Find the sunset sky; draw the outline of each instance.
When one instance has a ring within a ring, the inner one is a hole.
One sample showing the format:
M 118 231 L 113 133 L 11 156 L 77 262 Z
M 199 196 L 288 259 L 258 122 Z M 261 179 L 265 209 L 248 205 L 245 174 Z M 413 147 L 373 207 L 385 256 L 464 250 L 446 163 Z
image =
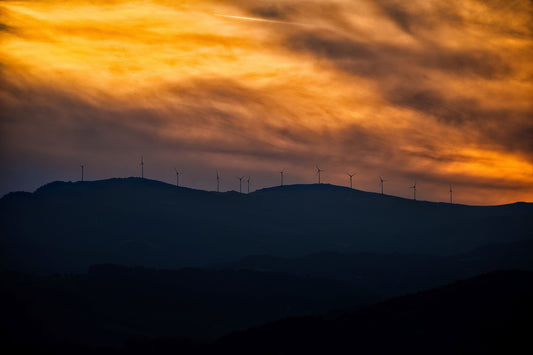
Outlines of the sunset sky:
M 285 184 L 316 182 L 315 164 L 324 170 L 321 181 L 345 186 L 350 183 L 346 171 L 355 172 L 354 188 L 377 192 L 379 175 L 386 179 L 385 193 L 411 198 L 410 185 L 417 181 L 417 197 L 424 200 L 448 201 L 449 184 L 453 184 L 457 203 L 496 204 L 533 200 L 533 2 L 526 0 L 417 0 L 256 1 L 250 0 L 200 1 L 119 1 L 0 0 L 0 195 L 17 190 L 31 191 L 52 180 L 79 180 L 81 163 L 86 165 L 86 176 L 89 180 L 140 175 L 139 159 L 145 158 L 145 177 L 175 183 L 174 167 L 181 171 L 180 182 L 187 187 L 215 190 L 217 168 L 220 172 L 222 190 L 239 190 L 236 176 L 251 175 L 252 190 L 279 184 L 279 171 L 285 169 Z

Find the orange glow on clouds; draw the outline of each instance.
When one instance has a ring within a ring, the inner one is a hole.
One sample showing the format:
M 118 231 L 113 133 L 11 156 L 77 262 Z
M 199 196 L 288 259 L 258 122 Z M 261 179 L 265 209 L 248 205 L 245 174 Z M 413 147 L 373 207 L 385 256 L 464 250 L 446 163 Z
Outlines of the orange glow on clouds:
M 365 0 L 309 1 L 304 4 L 297 1 L 71 1 L 4 1 L 0 3 L 1 76 L 0 103 L 5 110 L 0 116 L 1 161 L 12 167 L 4 172 L 0 182 L 3 193 L 14 189 L 35 187 L 45 182 L 24 177 L 41 165 L 53 166 L 46 177 L 60 179 L 67 166 L 77 166 L 80 159 L 95 166 L 94 178 L 135 174 L 137 155 L 153 156 L 153 178 L 171 181 L 174 164 L 189 168 L 191 187 L 211 188 L 205 172 L 223 167 L 232 172 L 254 173 L 258 187 L 276 184 L 275 172 L 282 168 L 292 169 L 293 182 L 313 182 L 312 169 L 315 163 L 325 167 L 327 182 L 345 185 L 345 170 L 358 170 L 359 188 L 373 190 L 378 174 L 391 176 L 390 194 L 409 195 L 406 186 L 414 180 L 426 185 L 425 198 L 444 201 L 448 183 L 458 185 L 464 203 L 494 204 L 533 199 L 533 79 L 531 17 L 533 6 L 530 1 L 425 1 Z

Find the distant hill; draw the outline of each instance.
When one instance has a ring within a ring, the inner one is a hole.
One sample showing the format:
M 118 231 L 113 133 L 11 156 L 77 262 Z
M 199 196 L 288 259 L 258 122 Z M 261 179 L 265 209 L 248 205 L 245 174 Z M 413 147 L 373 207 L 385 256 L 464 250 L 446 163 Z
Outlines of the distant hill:
M 87 182 L 56 182 L 43 186 L 33 193 L 10 193 L 0 200 L 0 219 L 2 231 L 0 239 L 0 268 L 40 272 L 83 272 L 92 264 L 111 263 L 173 269 L 241 259 L 246 256 L 259 254 L 280 257 L 294 257 L 321 252 L 357 253 L 362 252 L 449 255 L 467 251 L 491 243 L 503 243 L 533 239 L 533 204 L 522 203 L 490 207 L 479 207 L 415 201 L 324 184 L 285 186 L 260 190 L 250 194 L 208 192 L 178 187 L 148 179 L 129 178 Z
M 294 275 L 344 281 L 383 296 L 390 297 L 440 286 L 458 280 L 497 270 L 524 270 L 533 271 L 533 239 L 519 242 L 492 244 L 464 253 L 447 256 L 393 253 L 394 254 L 364 253 L 348 254 L 344 253 L 330 252 L 317 253 L 294 258 L 285 258 L 262 255 L 245 257 L 239 261 L 212 266 L 213 268 L 223 270 L 252 270 L 268 272 L 286 272 Z

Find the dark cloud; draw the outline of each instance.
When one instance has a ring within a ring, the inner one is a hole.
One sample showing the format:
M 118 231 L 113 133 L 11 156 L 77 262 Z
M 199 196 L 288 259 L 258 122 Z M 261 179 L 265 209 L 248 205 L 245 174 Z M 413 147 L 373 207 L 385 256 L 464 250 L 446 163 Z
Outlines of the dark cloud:
M 416 55 L 419 59 L 419 63 L 423 66 L 442 71 L 452 75 L 465 75 L 483 78 L 484 79 L 497 79 L 507 77 L 512 75 L 513 71 L 510 65 L 503 60 L 499 54 L 485 50 L 476 49 L 468 50 L 452 50 L 440 47 L 428 47 L 424 53 L 420 53 Z
M 375 2 L 387 16 L 391 19 L 401 28 L 406 32 L 412 33 L 417 29 L 431 27 L 437 25 L 424 15 L 424 13 L 418 11 L 413 13 L 413 9 L 408 9 L 409 2 L 400 2 L 380 0 Z
M 256 7 L 250 9 L 250 13 L 257 16 L 264 18 L 276 20 L 286 20 L 297 11 L 292 6 L 271 5 Z
M 394 154 L 393 144 L 389 140 L 387 133 L 379 130 L 372 130 L 362 127 L 359 125 L 350 125 L 335 133 L 338 144 L 348 149 L 339 149 L 339 154 L 353 154 L 358 156 L 356 160 L 360 160 L 364 157 L 368 158 L 369 157 L 374 158 L 378 156 L 381 158 L 391 158 Z
M 486 50 L 475 50 L 451 49 L 435 46 L 429 46 L 419 49 L 365 42 L 341 36 L 335 33 L 321 33 L 308 32 L 295 35 L 288 39 L 288 46 L 295 51 L 309 53 L 319 59 L 326 59 L 337 68 L 353 75 L 374 79 L 384 96 L 390 103 L 419 111 L 444 123 L 474 130 L 484 143 L 489 142 L 514 150 L 521 151 L 533 155 L 533 141 L 531 137 L 533 111 L 521 109 L 487 108 L 485 103 L 464 93 L 456 92 L 451 93 L 429 78 L 435 72 L 458 78 L 467 77 L 491 80 L 512 77 L 513 71 L 500 55 Z
M 483 142 L 498 145 L 502 148 L 515 151 L 521 151 L 529 155 L 532 162 L 533 160 L 533 115 L 533 110 L 513 109 L 501 109 L 487 108 L 485 104 L 477 100 L 459 95 L 448 95 L 428 88 L 420 89 L 407 86 L 402 86 L 389 92 L 388 97 L 389 101 L 394 104 L 407 107 L 419 111 L 444 123 L 454 125 L 465 130 L 472 130 L 472 139 L 480 136 Z
M 533 15 L 533 3 L 529 0 L 472 0 L 477 6 L 469 6 L 467 11 L 457 11 L 463 4 L 452 1 L 410 2 L 398 0 L 370 0 L 378 7 L 383 14 L 405 32 L 421 40 L 428 42 L 433 42 L 433 30 L 447 26 L 452 28 L 469 30 L 470 26 L 497 35 L 504 35 L 517 38 L 530 39 L 533 33 L 533 25 L 531 19 Z
M 151 109 L 143 105 L 109 106 L 94 105 L 75 94 L 48 87 L 33 87 L 13 85 L 4 85 L 2 97 L 11 99 L 3 102 L 4 110 L 1 117 L 0 134 L 4 146 L 12 150 L 18 145 L 30 150 L 63 149 L 85 149 L 89 147 L 100 147 L 118 152 L 129 149 L 132 145 L 157 144 L 166 149 L 187 149 L 198 152 L 215 153 L 249 154 L 264 158 L 275 156 L 270 150 L 276 147 L 269 142 L 275 138 L 303 144 L 309 144 L 315 137 L 306 137 L 311 131 L 297 127 L 278 127 L 267 119 L 260 119 L 256 116 L 266 115 L 267 107 L 275 104 L 259 93 L 230 81 L 202 81 L 165 88 L 167 94 L 180 96 L 178 103 Z M 228 112 L 218 107 L 221 104 L 239 106 L 247 109 L 243 111 Z M 168 131 L 173 131 L 173 136 L 164 135 Z M 146 100 L 152 100 L 149 93 Z
M 294 21 L 311 26 L 317 26 L 319 22 L 321 27 L 326 24 L 336 28 L 354 33 L 359 32 L 349 18 L 350 14 L 343 4 L 333 2 L 315 1 L 296 2 L 280 1 L 268 1 L 267 6 L 264 1 L 259 0 L 251 1 L 246 0 L 238 1 L 228 0 L 228 3 L 242 10 L 244 10 L 253 16 L 257 16 L 274 20 L 289 21 Z
M 415 72 L 421 72 L 425 69 L 442 71 L 449 75 L 470 76 L 492 79 L 509 75 L 512 71 L 510 66 L 504 62 L 498 54 L 484 50 L 464 50 L 452 49 L 436 46 L 428 46 L 423 49 L 414 49 L 403 46 L 398 46 L 365 42 L 331 33 L 329 34 L 308 32 L 295 35 L 288 39 L 287 44 L 291 49 L 311 53 L 320 58 L 326 58 L 343 70 L 358 75 L 373 77 L 380 79 L 380 77 L 393 75 L 403 78 Z
M 288 39 L 288 44 L 291 49 L 299 51 L 305 51 L 310 52 L 320 57 L 324 57 L 333 60 L 340 60 L 351 59 L 355 61 L 359 59 L 366 60 L 374 60 L 378 55 L 373 49 L 373 45 L 352 39 L 338 36 L 334 33 L 327 34 L 322 32 L 304 32 L 293 36 Z
M 446 123 L 457 124 L 480 120 L 482 118 L 477 115 L 472 115 L 472 112 L 477 104 L 474 100 L 461 98 L 456 100 L 449 100 L 439 92 L 430 89 L 410 88 L 401 87 L 396 90 L 390 91 L 388 97 L 389 101 L 394 104 L 411 108 L 418 111 L 421 111 Z
M 438 26 L 442 26 L 443 23 L 450 25 L 459 25 L 464 21 L 452 4 L 446 4 L 446 2 L 433 2 L 429 4 L 431 8 L 423 7 L 418 3 L 394 0 L 374 0 L 374 3 L 380 8 L 383 13 L 400 27 L 404 31 L 411 34 L 416 35 L 422 30 L 431 30 Z
M 14 28 L 5 24 L 0 23 L 0 32 L 13 32 L 14 30 Z

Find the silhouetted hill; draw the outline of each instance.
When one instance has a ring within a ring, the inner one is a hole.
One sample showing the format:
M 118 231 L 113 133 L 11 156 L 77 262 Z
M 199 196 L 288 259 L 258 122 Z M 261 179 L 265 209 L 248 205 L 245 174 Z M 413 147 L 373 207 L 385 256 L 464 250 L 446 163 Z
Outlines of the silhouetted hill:
M 387 297 L 399 295 L 439 286 L 458 280 L 497 270 L 511 270 L 515 269 L 533 271 L 533 240 L 528 240 L 519 242 L 505 243 L 487 245 L 469 252 L 448 256 L 405 254 L 389 254 L 367 253 L 346 254 L 333 252 L 319 253 L 293 258 L 274 257 L 263 255 L 246 257 L 237 262 L 221 264 L 213 267 L 217 269 L 236 270 L 252 270 L 272 272 L 285 272 L 295 275 L 323 278 L 348 282 L 362 288 Z
M 130 268 L 113 265 L 97 265 L 91 267 L 88 274 L 41 276 L 10 272 L 0 273 L 0 285 L 2 324 L 6 327 L 2 333 L 12 344 L 69 343 L 85 345 L 119 345 L 128 339 L 182 335 L 194 338 L 210 338 L 289 316 L 326 313 L 330 311 L 367 305 L 378 300 L 375 295 L 343 282 L 300 277 L 283 273 L 248 271 L 211 271 L 198 269 L 160 270 L 141 268 Z
M 332 319 L 312 317 L 286 319 L 257 328 L 224 337 L 210 349 L 213 354 L 353 354 L 388 354 L 393 353 L 416 354 L 530 354 L 533 350 L 530 338 L 533 327 L 533 272 L 499 271 L 462 281 L 440 288 L 394 299 Z
M 255 273 L 236 273 L 228 277 L 193 269 L 177 271 L 153 270 L 103 265 L 94 267 L 88 275 L 40 277 L 14 273 L 2 273 L 0 352 L 12 354 L 30 352 L 34 353 L 97 354 L 342 354 L 530 354 L 533 350 L 530 336 L 533 329 L 533 273 L 520 271 L 497 271 L 435 289 L 397 298 L 336 316 L 312 316 L 287 318 L 224 336 L 216 341 L 196 340 L 180 336 L 151 337 L 183 330 L 183 319 L 191 321 L 193 330 L 209 328 L 210 322 L 201 324 L 202 320 L 215 320 L 215 326 L 226 317 L 228 322 L 237 322 L 246 316 L 240 313 L 251 308 L 256 316 L 262 303 L 273 295 L 274 303 L 269 299 L 264 314 L 270 311 L 277 300 L 277 287 L 288 287 L 284 297 L 302 298 L 300 291 L 319 292 L 317 299 L 324 300 L 321 288 L 300 288 L 303 281 L 285 276 L 286 282 L 275 281 L 274 293 L 259 293 L 259 298 L 250 301 L 246 296 L 247 285 L 254 291 L 264 291 L 278 275 Z M 206 291 L 214 285 L 222 300 L 212 299 Z M 223 291 L 221 279 L 228 280 L 229 289 Z M 107 343 L 116 343 L 116 347 L 102 346 Z M 243 296 L 235 293 L 236 280 L 239 291 Z M 130 338 L 122 347 L 120 341 Z
M 0 200 L 0 220 L 2 227 L 0 258 L 2 268 L 44 272 L 85 271 L 90 264 L 111 263 L 176 269 L 186 266 L 199 266 L 210 263 L 237 260 L 247 255 L 262 254 L 283 257 L 294 257 L 323 251 L 350 253 L 364 252 L 433 254 L 444 255 L 466 251 L 487 244 L 533 239 L 533 204 L 522 204 L 488 207 L 477 207 L 415 201 L 328 185 L 296 185 L 265 189 L 249 194 L 208 192 L 178 187 L 147 179 L 130 178 L 76 183 L 56 182 L 43 186 L 32 194 L 20 193 L 9 194 Z

